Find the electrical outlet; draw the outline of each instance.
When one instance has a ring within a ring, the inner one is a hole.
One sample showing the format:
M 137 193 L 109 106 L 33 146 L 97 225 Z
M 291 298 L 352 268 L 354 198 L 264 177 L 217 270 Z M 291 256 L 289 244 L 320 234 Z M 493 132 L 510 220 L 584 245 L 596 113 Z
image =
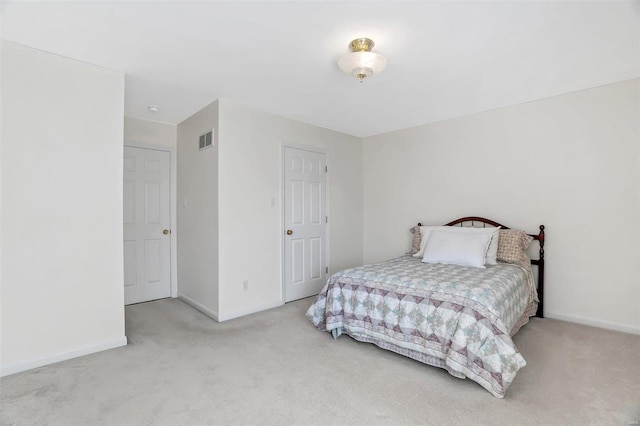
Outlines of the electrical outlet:
M 248 291 L 249 287 L 249 283 L 248 280 L 244 280 L 242 284 L 243 288 L 243 291 Z

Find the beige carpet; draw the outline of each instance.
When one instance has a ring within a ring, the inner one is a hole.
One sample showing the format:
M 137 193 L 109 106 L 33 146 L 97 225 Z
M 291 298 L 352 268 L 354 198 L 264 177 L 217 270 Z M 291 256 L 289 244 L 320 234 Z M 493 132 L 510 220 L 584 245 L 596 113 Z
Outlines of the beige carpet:
M 276 309 L 218 324 L 177 300 L 165 300 L 132 306 L 126 309 L 128 346 L 5 377 L 1 381 L 1 424 L 6 425 L 52 424 L 57 425 L 165 425 L 261 425 L 316 424 L 320 425 L 427 424 L 525 424 L 628 425 L 640 421 L 640 337 L 547 319 L 533 319 L 514 339 L 529 364 L 519 373 L 503 400 L 496 399 L 473 381 L 456 379 L 443 371 L 343 336 L 334 341 L 328 333 L 317 332 L 303 314 L 312 301 L 308 298 Z

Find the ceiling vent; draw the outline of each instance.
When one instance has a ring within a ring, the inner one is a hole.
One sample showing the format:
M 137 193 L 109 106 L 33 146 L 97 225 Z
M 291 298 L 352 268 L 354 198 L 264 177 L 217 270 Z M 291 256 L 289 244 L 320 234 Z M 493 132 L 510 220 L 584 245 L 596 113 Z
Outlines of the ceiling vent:
M 214 146 L 213 141 L 213 130 L 212 130 L 200 136 L 199 137 L 199 141 L 198 145 L 200 150 L 206 149 L 211 147 Z

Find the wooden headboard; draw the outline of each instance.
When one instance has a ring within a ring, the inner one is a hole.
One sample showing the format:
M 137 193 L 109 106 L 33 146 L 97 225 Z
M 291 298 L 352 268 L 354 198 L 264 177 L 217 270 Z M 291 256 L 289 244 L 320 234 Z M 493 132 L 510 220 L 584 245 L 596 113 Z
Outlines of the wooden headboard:
M 540 224 L 538 234 L 527 234 L 529 235 L 539 242 L 539 254 L 538 259 L 531 259 L 531 264 L 537 266 L 538 274 L 537 287 L 539 302 L 536 314 L 537 317 L 544 318 L 544 254 L 545 232 L 545 226 Z M 494 227 L 499 227 L 503 229 L 510 229 L 510 228 L 495 221 L 480 217 L 463 217 L 445 224 L 445 226 L 460 226 L 483 227 L 487 227 L 487 225 Z M 423 225 L 418 222 L 419 227 Z

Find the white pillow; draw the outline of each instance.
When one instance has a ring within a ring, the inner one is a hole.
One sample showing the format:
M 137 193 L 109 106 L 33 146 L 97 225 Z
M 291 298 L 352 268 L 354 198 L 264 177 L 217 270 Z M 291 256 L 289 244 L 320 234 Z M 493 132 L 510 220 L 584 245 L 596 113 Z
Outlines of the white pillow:
M 448 226 L 420 226 L 421 238 L 421 242 L 419 251 L 413 255 L 413 257 L 422 258 L 424 254 L 427 242 L 429 236 L 432 231 L 446 231 L 452 227 Z
M 427 263 L 440 263 L 485 268 L 485 261 L 486 253 L 490 243 L 491 238 L 491 234 L 485 233 L 457 233 L 438 231 L 431 231 L 426 246 L 422 262 Z
M 499 228 L 481 228 L 452 226 L 421 226 L 420 230 L 422 238 L 421 242 L 420 249 L 413 257 L 422 258 L 424 254 L 429 235 L 433 231 L 457 233 L 482 234 L 487 234 L 491 235 L 491 240 L 486 255 L 485 264 L 492 265 L 497 264 L 497 256 L 499 237 Z

